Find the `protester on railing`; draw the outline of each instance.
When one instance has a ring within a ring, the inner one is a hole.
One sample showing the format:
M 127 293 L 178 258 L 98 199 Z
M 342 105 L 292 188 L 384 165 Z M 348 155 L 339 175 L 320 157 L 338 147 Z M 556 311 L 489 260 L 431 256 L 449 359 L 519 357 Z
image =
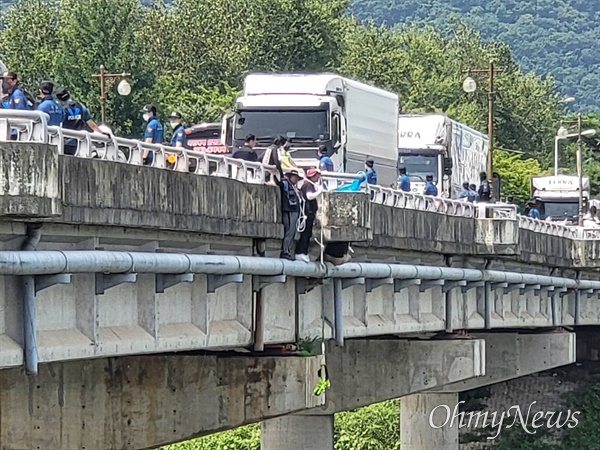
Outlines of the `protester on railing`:
M 65 115 L 64 110 L 60 104 L 56 101 L 54 99 L 52 95 L 54 88 L 53 82 L 45 81 L 40 84 L 39 89 L 41 101 L 37 106 L 36 109 L 49 115 L 48 126 L 61 126 Z
M 232 157 L 236 159 L 240 159 L 253 162 L 258 162 L 258 157 L 254 149 L 256 137 L 252 134 L 246 136 L 244 144 L 242 147 L 234 151 Z
M 374 168 L 374 161 L 371 159 L 367 159 L 365 162 L 365 171 L 366 179 L 367 183 L 373 185 L 377 185 L 377 174 Z
M 480 172 L 480 184 L 478 192 L 478 202 L 490 202 L 491 198 L 491 187 L 489 181 L 488 181 L 486 172 Z
M 334 170 L 334 166 L 333 162 L 327 153 L 327 149 L 325 145 L 320 145 L 318 149 L 318 154 L 317 158 L 319 161 L 319 170 L 333 172 Z
M 280 257 L 289 260 L 293 260 L 292 249 L 297 229 L 297 224 L 299 216 L 300 200 L 300 195 L 296 186 L 300 179 L 299 171 L 295 170 L 286 170 L 285 176 L 280 180 L 275 180 L 281 189 L 281 202 L 284 231 L 284 235 Z
M 407 173 L 406 167 L 400 167 L 399 170 L 400 176 L 398 182 L 398 189 L 405 192 L 411 192 L 411 188 L 410 179 Z
M 289 150 L 291 147 L 291 143 L 286 141 L 278 150 L 278 158 L 282 169 L 299 169 L 299 168 L 291 156 Z
M 424 195 L 429 196 L 438 196 L 438 190 L 434 183 L 433 182 L 433 175 L 427 175 L 426 178 L 426 183 L 424 191 Z
M 26 110 L 32 110 L 34 106 L 34 100 L 28 97 L 25 92 L 20 87 L 18 83 L 18 78 L 16 73 L 11 71 L 5 71 L 0 78 L 2 79 L 2 90 L 8 94 L 8 98 L 3 104 L 5 109 Z
M 147 122 L 144 133 L 144 141 L 148 143 L 158 144 L 162 144 L 164 139 L 164 131 L 163 126 L 157 117 L 157 109 L 151 104 L 146 104 L 143 109 L 143 119 Z M 154 152 L 144 149 L 143 160 L 143 165 L 152 165 L 154 157 Z
M 278 153 L 279 148 L 285 144 L 286 138 L 280 135 L 275 138 L 273 142 L 265 151 L 262 157 L 262 164 L 273 166 L 275 166 L 277 170 L 277 175 L 274 176 L 279 180 L 283 179 L 283 174 L 281 164 L 279 160 Z M 269 175 L 266 180 L 267 184 L 271 184 L 275 182 L 275 180 L 271 180 L 271 176 Z
M 317 198 L 324 191 L 318 183 L 320 179 L 320 170 L 312 168 L 307 171 L 305 180 L 303 180 L 300 190 L 304 200 L 304 205 L 305 223 L 298 242 L 296 246 L 296 255 L 295 259 L 306 262 L 310 262 L 309 255 L 309 247 L 318 208 Z

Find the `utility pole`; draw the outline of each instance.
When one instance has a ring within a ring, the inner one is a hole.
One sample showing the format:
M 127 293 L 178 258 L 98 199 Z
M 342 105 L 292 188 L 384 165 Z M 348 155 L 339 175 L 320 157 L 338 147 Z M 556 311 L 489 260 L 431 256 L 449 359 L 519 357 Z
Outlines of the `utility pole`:
M 488 69 L 472 69 L 464 70 L 463 73 L 472 74 L 483 74 L 487 76 L 489 82 L 487 94 L 488 98 L 488 126 L 489 148 L 487 158 L 487 167 L 486 171 L 489 183 L 492 183 L 493 179 L 493 165 L 494 143 L 494 111 L 495 101 L 494 78 L 495 73 L 504 71 L 501 69 L 495 68 L 493 61 L 490 61 Z M 475 81 L 469 77 L 463 82 L 463 89 L 467 92 L 474 92 L 476 89 Z M 495 199 L 499 198 L 499 192 L 493 192 L 493 196 Z

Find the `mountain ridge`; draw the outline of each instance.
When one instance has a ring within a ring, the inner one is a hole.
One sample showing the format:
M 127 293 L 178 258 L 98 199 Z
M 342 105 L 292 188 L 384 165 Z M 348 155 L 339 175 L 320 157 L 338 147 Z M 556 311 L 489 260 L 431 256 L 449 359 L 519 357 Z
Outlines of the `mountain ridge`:
M 427 24 L 446 31 L 450 30 L 453 21 L 460 20 L 479 30 L 484 38 L 502 41 L 509 45 L 523 71 L 533 71 L 541 76 L 552 75 L 559 90 L 562 95 L 576 97 L 576 103 L 572 109 L 583 110 L 597 109 L 600 105 L 600 18 L 593 3 L 579 0 L 367 0 L 350 0 L 350 12 L 359 19 L 372 19 L 377 23 L 391 26 L 398 25 Z

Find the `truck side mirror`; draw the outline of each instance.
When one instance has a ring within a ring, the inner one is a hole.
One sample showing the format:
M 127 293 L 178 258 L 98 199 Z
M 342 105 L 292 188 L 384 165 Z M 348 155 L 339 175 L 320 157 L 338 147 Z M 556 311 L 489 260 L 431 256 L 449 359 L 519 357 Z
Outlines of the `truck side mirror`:
M 331 128 L 331 138 L 333 147 L 336 148 L 341 145 L 341 126 L 340 115 L 336 112 L 332 113 Z
M 452 158 L 444 158 L 444 169 L 452 169 L 453 167 L 453 163 Z

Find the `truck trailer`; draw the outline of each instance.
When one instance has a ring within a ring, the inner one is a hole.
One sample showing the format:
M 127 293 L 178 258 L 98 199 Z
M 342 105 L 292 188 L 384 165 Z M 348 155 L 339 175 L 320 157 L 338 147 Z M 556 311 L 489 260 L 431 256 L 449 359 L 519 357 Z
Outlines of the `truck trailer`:
M 364 170 L 364 163 L 367 158 L 374 159 L 379 184 L 388 185 L 397 182 L 397 163 L 399 100 L 396 94 L 333 74 L 257 74 L 249 74 L 245 79 L 243 95 L 236 100 L 233 112 L 224 118 L 222 140 L 232 149 L 241 147 L 247 134 L 254 134 L 257 139 L 255 148 L 259 154 L 280 134 L 290 141 L 293 159 L 301 167 L 314 167 L 318 164 L 317 153 L 319 146 L 324 145 L 333 162 L 336 171 L 353 173 Z
M 440 194 L 449 198 L 457 198 L 462 189 L 462 183 L 466 181 L 470 183 L 479 184 L 479 174 L 486 170 L 486 165 L 489 148 L 489 140 L 488 136 L 449 118 L 442 114 L 408 114 L 399 116 L 399 167 L 406 167 L 411 183 L 411 188 L 414 193 L 423 194 L 426 176 L 431 174 Z
M 532 177 L 531 182 L 531 189 L 532 197 L 537 203 L 542 219 L 549 219 L 553 221 L 565 221 L 575 224 L 578 222 L 579 206 L 579 176 L 557 175 L 559 176 L 540 176 Z M 587 210 L 589 199 L 589 191 L 590 185 L 588 177 L 582 177 L 583 208 L 585 213 Z

